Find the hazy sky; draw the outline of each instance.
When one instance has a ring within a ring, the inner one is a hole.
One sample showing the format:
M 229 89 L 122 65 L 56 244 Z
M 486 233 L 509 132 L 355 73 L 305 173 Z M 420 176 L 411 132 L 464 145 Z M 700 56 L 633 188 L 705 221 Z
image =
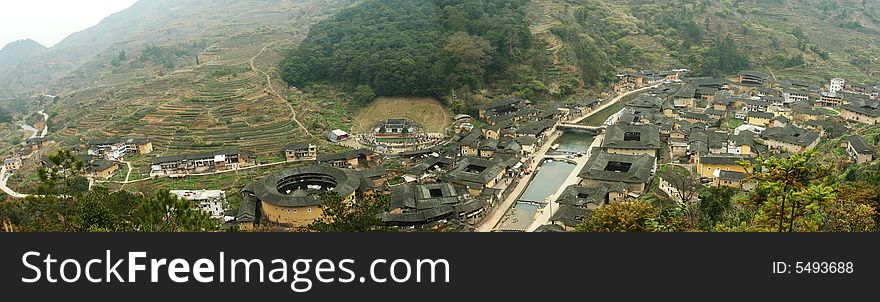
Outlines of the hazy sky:
M 131 6 L 137 0 L 0 0 L 0 48 L 13 41 L 29 38 L 49 47 L 59 42 L 67 36 L 95 25 L 107 16 Z

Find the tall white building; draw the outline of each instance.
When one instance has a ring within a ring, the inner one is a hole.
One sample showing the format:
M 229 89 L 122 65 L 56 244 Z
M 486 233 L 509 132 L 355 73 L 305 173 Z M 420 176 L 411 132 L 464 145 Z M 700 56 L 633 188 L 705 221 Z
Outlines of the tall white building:
M 829 91 L 833 93 L 836 93 L 843 90 L 845 85 L 845 80 L 841 78 L 835 78 L 831 80 L 830 85 Z
M 193 206 L 209 214 L 214 218 L 222 218 L 228 206 L 226 198 L 225 192 L 221 190 L 172 190 L 169 192 L 179 198 L 193 202 Z

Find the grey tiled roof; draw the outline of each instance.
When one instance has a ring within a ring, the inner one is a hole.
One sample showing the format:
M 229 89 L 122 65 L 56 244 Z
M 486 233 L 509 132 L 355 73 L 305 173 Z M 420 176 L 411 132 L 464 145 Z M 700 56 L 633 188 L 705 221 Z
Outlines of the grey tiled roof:
M 602 143 L 602 148 L 647 149 L 658 149 L 663 147 L 659 134 L 659 127 L 652 125 L 628 125 L 616 124 L 608 127 L 605 138 Z M 627 133 L 639 133 L 639 139 L 629 141 L 625 140 Z
M 273 205 L 285 207 L 299 207 L 317 205 L 321 204 L 318 192 L 298 190 L 289 194 L 280 193 L 278 188 L 279 184 L 292 177 L 296 176 L 327 179 L 332 179 L 336 186 L 329 191 L 337 193 L 341 196 L 347 196 L 353 193 L 360 188 L 362 184 L 360 175 L 350 170 L 342 169 L 319 165 L 311 165 L 294 168 L 288 168 L 260 179 L 246 186 L 244 191 L 251 193 L 256 196 L 259 200 Z
M 852 146 L 858 153 L 863 154 L 872 154 L 873 152 L 873 148 L 869 146 L 867 142 L 863 137 L 859 136 L 850 136 L 849 141 Z
M 602 181 L 636 183 L 645 183 L 649 180 L 654 164 L 654 157 L 645 155 L 627 155 L 611 154 L 604 151 L 594 153 L 579 174 L 580 178 Z M 607 168 L 611 162 L 621 163 L 630 165 L 628 170 L 624 172 L 607 171 Z
M 790 125 L 785 127 L 770 128 L 766 130 L 761 134 L 761 138 L 767 140 L 773 140 L 791 144 L 803 147 L 807 147 L 819 138 L 819 133 L 817 133 Z

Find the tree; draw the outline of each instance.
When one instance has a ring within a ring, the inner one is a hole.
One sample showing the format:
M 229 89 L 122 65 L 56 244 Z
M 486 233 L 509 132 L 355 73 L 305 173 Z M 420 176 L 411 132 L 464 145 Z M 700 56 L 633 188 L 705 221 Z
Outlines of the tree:
M 46 161 L 46 166 L 42 167 L 38 170 L 38 176 L 40 183 L 36 190 L 37 195 L 71 195 L 88 190 L 88 180 L 81 176 L 85 173 L 85 166 L 71 150 L 62 150 L 54 154 L 49 155 Z
M 11 113 L 5 110 L 4 108 L 0 107 L 0 123 L 8 123 L 12 122 L 12 117 Z
M 744 53 L 740 51 L 735 42 L 729 35 L 723 39 L 719 39 L 716 43 L 705 55 L 703 65 L 700 72 L 705 75 L 714 75 L 733 74 L 749 67 L 749 59 Z
M 310 231 L 321 232 L 372 232 L 391 231 L 392 229 L 384 226 L 382 222 L 379 218 L 380 214 L 385 212 L 388 206 L 388 202 L 387 197 L 369 198 L 360 199 L 350 203 L 346 202 L 338 193 L 322 193 L 320 197 L 322 204 L 323 216 L 310 224 L 305 228 Z
M 358 85 L 352 93 L 352 97 L 355 103 L 359 105 L 365 105 L 370 103 L 375 100 L 377 96 L 369 86 L 365 85 Z
M 100 187 L 90 191 L 87 183 L 80 175 L 83 171 L 83 165 L 71 151 L 61 151 L 48 157 L 49 168 L 43 168 L 38 172 L 40 181 L 36 194 L 25 199 L 0 203 L 0 226 L 5 230 L 32 232 L 200 232 L 216 230 L 219 225 L 218 221 L 210 218 L 208 214 L 193 206 L 189 201 L 181 200 L 165 191 L 161 191 L 152 196 L 124 191 L 112 192 Z
M 457 32 L 448 38 L 443 49 L 443 53 L 450 65 L 450 82 L 457 83 L 456 88 L 460 85 L 462 80 L 471 80 L 465 83 L 474 86 L 480 82 L 476 79 L 482 79 L 486 71 L 486 67 L 492 62 L 492 58 L 491 53 L 495 51 L 490 42 L 483 38 L 478 36 L 472 36 L 464 32 Z
M 827 178 L 832 175 L 833 167 L 817 161 L 817 153 L 813 149 L 802 154 L 794 154 L 787 158 L 779 158 L 773 157 L 763 161 L 763 172 L 750 177 L 758 183 L 758 188 L 766 195 L 766 199 L 761 205 L 753 223 L 756 230 L 783 232 L 787 231 L 792 232 L 797 230 L 806 231 L 817 231 L 822 223 L 821 205 L 837 198 L 836 194 L 832 187 L 826 183 Z
M 695 200 L 699 194 L 698 194 L 702 186 L 700 177 L 695 173 L 683 168 L 672 166 L 662 174 L 662 178 L 674 189 L 673 196 L 669 196 L 675 201 L 681 203 L 687 203 Z
M 868 232 L 877 231 L 877 227 L 876 220 L 877 210 L 875 206 L 878 195 L 878 188 L 862 182 L 860 183 L 854 183 L 842 184 L 838 189 L 837 199 L 833 199 L 826 203 L 822 204 L 822 210 L 826 215 L 824 222 L 823 231 L 836 232 Z
M 656 209 L 649 202 L 635 201 L 623 201 L 625 202 L 614 203 L 606 205 L 594 211 L 591 216 L 576 227 L 576 230 L 580 232 L 649 232 L 655 230 L 651 223 L 658 213 Z
M 736 191 L 728 187 L 710 187 L 701 191 L 700 196 L 700 212 L 702 212 L 704 229 L 711 229 L 720 219 L 724 212 L 731 208 L 731 199 L 736 193 Z

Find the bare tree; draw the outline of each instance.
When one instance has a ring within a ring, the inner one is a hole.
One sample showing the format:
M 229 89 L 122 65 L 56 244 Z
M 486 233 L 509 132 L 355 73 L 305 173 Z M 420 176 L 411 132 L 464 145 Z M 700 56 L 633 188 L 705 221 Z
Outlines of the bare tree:
M 687 203 L 696 199 L 702 186 L 698 175 L 686 169 L 677 169 L 673 166 L 661 174 L 661 178 L 668 183 L 673 190 L 670 190 L 671 196 L 675 201 Z

